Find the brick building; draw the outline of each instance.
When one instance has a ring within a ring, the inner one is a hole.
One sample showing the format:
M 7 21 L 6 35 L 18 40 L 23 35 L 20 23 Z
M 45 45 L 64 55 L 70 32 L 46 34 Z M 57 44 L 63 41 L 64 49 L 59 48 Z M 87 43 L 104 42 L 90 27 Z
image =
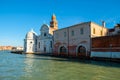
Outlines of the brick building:
M 92 38 L 92 51 L 102 51 L 105 52 L 103 51 L 108 52 L 112 52 L 110 51 L 115 52 L 120 52 L 120 35 L 115 35 L 111 36 L 107 36 L 101 37 Z

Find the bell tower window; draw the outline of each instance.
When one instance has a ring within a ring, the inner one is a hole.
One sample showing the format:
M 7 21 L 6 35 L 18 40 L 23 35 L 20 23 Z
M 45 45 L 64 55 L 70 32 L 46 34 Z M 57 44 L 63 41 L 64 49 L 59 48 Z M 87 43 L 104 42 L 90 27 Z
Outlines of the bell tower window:
M 52 28 L 58 29 L 58 24 L 56 18 L 57 17 L 53 14 L 51 19 L 50 26 Z

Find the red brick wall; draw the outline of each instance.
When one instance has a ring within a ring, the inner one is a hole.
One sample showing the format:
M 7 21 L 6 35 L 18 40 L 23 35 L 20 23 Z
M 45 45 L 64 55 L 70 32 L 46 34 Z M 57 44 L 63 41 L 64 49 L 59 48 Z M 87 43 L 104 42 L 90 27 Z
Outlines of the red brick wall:
M 76 53 L 76 47 L 78 47 L 74 45 L 72 46 L 68 46 L 69 52 L 69 56 L 76 57 L 77 56 Z
M 54 45 L 54 49 L 53 53 L 55 56 L 59 56 L 59 55 L 73 57 L 78 57 L 83 56 L 78 54 L 76 52 L 77 45 L 74 45 L 70 46 L 72 45 L 68 46 L 66 44 L 67 48 L 67 53 L 61 53 L 57 52 L 59 51 L 59 47 L 63 44 L 59 42 Z M 87 57 L 91 55 L 87 54 L 86 57 L 87 55 Z M 89 53 L 89 52 L 88 51 L 88 53 Z
M 63 44 L 59 42 L 54 45 L 54 49 L 53 54 L 57 56 L 58 55 L 70 56 L 75 57 L 76 57 L 76 46 L 75 45 L 71 46 L 67 46 L 67 45 L 66 43 L 68 53 L 67 51 L 67 53 L 63 53 L 59 54 L 58 50 L 59 50 L 60 45 L 61 45 Z
M 120 51 L 120 35 L 116 35 L 114 36 L 108 36 L 100 37 L 92 38 L 92 51 Z M 110 46 L 111 45 L 113 46 Z M 96 49 L 95 50 L 95 48 L 96 48 Z

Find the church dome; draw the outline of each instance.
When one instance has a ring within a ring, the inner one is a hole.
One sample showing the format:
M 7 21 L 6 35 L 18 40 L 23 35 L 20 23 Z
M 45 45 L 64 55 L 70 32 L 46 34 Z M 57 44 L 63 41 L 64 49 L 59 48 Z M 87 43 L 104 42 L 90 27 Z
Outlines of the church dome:
M 26 36 L 27 39 L 34 39 L 37 34 L 33 31 L 33 29 L 27 33 Z
M 120 28 L 120 24 L 116 24 L 115 27 L 116 28 Z

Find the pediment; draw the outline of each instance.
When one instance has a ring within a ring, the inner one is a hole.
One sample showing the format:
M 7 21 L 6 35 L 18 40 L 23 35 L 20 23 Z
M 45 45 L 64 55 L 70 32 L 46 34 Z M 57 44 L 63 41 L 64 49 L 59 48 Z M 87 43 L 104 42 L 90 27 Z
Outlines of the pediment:
M 44 31 L 49 30 L 49 26 L 47 24 L 43 24 L 41 27 L 40 31 Z

